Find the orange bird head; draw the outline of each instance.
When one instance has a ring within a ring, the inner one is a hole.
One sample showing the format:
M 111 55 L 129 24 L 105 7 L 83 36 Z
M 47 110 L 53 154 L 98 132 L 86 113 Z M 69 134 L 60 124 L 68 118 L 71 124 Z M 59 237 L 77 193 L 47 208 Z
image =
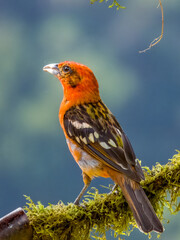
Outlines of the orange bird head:
M 45 66 L 44 66 L 43 70 L 50 73 L 55 76 L 59 79 L 63 87 L 64 93 L 64 99 L 68 101 L 72 101 L 75 103 L 79 104 L 91 101 L 91 102 L 95 102 L 99 100 L 100 99 L 99 92 L 99 87 L 96 78 L 91 70 L 86 66 L 82 64 L 70 61 L 66 61 L 61 63 L 49 64 Z

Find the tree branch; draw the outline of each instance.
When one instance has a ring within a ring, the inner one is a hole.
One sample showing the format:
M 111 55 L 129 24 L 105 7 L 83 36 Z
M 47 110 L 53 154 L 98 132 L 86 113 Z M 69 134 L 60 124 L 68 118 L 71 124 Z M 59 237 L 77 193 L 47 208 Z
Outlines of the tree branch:
M 163 6 L 161 0 L 157 0 L 159 1 L 159 3 L 157 7 L 159 7 L 160 5 L 162 19 L 161 28 L 161 32 L 160 36 L 156 37 L 153 41 L 151 41 L 150 45 L 146 49 L 138 51 L 140 52 L 138 53 L 144 53 L 149 50 L 156 45 L 162 40 L 164 33 L 164 17 Z M 116 0 L 111 0 L 111 4 L 108 6 L 109 8 L 116 7 L 117 9 L 118 10 L 123 8 L 124 9 L 125 7 L 119 4 L 120 3 Z M 103 2 L 109 2 L 109 0 L 90 0 L 90 3 L 93 4 L 96 2 L 102 3 Z
M 124 6 L 120 5 L 118 1 L 116 0 L 111 0 L 111 4 L 108 6 L 109 8 L 116 7 L 118 11 L 120 8 L 126 8 Z M 100 3 L 104 2 L 108 2 L 110 0 L 90 0 L 90 3 L 93 4 L 98 1 Z
M 36 206 L 29 197 L 26 197 L 29 202 L 25 208 L 28 217 L 33 230 L 33 239 L 51 240 L 49 239 L 73 240 L 77 239 L 82 240 L 90 239 L 90 233 L 93 229 L 98 232 L 100 237 L 97 239 L 106 239 L 105 236 L 106 231 L 110 229 L 114 231 L 115 235 L 120 234 L 129 234 L 136 225 L 135 221 L 132 215 L 132 213 L 119 189 L 111 194 L 99 194 L 97 189 L 94 189 L 94 193 L 88 193 L 84 201 L 82 206 L 76 206 L 70 202 L 67 206 L 61 202 L 56 205 L 49 205 L 48 207 L 44 207 L 39 201 Z M 173 215 L 180 210 L 180 204 L 178 204 L 178 198 L 180 195 L 180 152 L 178 152 L 167 164 L 163 166 L 158 163 L 151 170 L 145 166 L 145 174 L 146 180 L 142 182 L 142 186 L 151 202 L 158 216 L 162 221 L 163 217 L 164 207 L 168 208 Z

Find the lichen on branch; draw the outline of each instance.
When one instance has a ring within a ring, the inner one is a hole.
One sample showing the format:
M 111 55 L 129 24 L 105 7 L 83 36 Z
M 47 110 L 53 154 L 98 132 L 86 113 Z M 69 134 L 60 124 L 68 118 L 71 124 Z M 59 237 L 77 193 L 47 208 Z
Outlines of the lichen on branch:
M 28 201 L 27 205 L 25 208 L 33 230 L 33 240 L 49 240 L 53 239 L 58 240 L 89 240 L 92 235 L 92 230 L 98 233 L 100 237 L 94 237 L 97 239 L 106 239 L 105 234 L 108 230 L 111 230 L 115 236 L 123 234 L 129 235 L 133 228 L 137 227 L 131 211 L 126 202 L 122 194 L 120 189 L 119 189 L 111 194 L 99 194 L 97 189 L 93 188 L 91 191 L 86 197 L 81 206 L 76 206 L 70 202 L 67 206 L 61 202 L 56 205 L 51 205 L 44 207 L 39 201 L 37 205 L 28 197 L 26 197 Z M 180 195 L 180 150 L 169 161 L 165 166 L 158 163 L 151 170 L 147 167 L 144 167 L 146 180 L 141 183 L 159 218 L 163 221 L 163 213 L 165 207 L 169 209 L 172 215 L 176 213 L 180 210 L 180 205 L 178 198 Z

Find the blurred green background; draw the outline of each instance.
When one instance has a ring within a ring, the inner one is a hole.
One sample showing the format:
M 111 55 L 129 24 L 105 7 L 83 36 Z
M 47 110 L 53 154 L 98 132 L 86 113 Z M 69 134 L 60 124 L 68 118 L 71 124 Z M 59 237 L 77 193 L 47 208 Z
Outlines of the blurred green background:
M 88 65 L 94 72 L 99 82 L 102 99 L 115 115 L 129 137 L 136 153 L 137 157 L 143 161 L 142 165 L 146 165 L 150 167 L 157 162 L 166 163 L 175 153 L 175 149 L 180 149 L 179 137 L 180 129 L 180 32 L 179 24 L 180 20 L 180 0 L 163 1 L 165 18 L 165 31 L 163 40 L 156 46 L 144 54 L 139 54 L 139 50 L 145 49 L 153 39 L 160 35 L 161 27 L 161 11 L 157 8 L 158 1 L 139 1 L 121 1 L 122 5 L 126 5 L 127 10 L 108 9 L 108 3 L 96 3 L 92 5 L 88 0 L 33 0 L 29 1 L 21 0 L 0 0 L 0 217 L 20 206 L 25 206 L 24 194 L 30 196 L 34 202 L 41 201 L 45 206 L 49 203 L 55 204 L 61 199 L 64 203 L 73 201 L 83 185 L 81 172 L 69 152 L 61 129 L 59 125 L 58 114 L 59 107 L 63 94 L 62 89 L 57 79 L 42 71 L 42 67 L 47 64 L 67 60 L 72 60 Z M 172 216 L 165 216 L 170 219 L 170 224 L 164 224 L 166 229 L 161 238 L 163 240 L 180 240 L 180 215 Z M 99 185 L 107 185 L 113 182 L 108 179 L 95 179 L 91 185 L 99 188 L 100 192 L 106 191 Z M 149 239 L 136 229 L 129 239 Z

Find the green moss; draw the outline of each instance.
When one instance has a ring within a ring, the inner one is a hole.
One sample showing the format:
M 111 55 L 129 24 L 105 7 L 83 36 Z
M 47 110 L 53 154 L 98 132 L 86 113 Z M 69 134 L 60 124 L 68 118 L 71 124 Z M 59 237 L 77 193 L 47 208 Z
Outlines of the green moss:
M 111 230 L 114 237 L 121 235 L 129 235 L 133 228 L 137 227 L 131 211 L 128 206 L 119 188 L 118 191 L 111 194 L 99 194 L 97 189 L 93 188 L 86 196 L 81 206 L 76 206 L 70 202 L 67 206 L 61 202 L 56 205 L 51 205 L 44 207 L 40 202 L 36 205 L 30 198 L 26 196 L 28 202 L 25 208 L 30 221 L 30 225 L 32 226 L 34 231 L 33 236 L 34 240 L 40 239 L 45 240 L 76 240 L 74 239 L 84 240 L 93 239 L 106 240 L 106 231 Z M 145 174 L 146 180 L 141 183 L 156 212 L 162 221 L 163 217 L 164 207 L 168 208 L 172 214 L 176 214 L 180 209 L 180 205 L 177 198 L 180 196 L 180 153 L 178 150 L 177 153 L 167 164 L 163 166 L 158 163 L 151 170 L 145 166 Z

